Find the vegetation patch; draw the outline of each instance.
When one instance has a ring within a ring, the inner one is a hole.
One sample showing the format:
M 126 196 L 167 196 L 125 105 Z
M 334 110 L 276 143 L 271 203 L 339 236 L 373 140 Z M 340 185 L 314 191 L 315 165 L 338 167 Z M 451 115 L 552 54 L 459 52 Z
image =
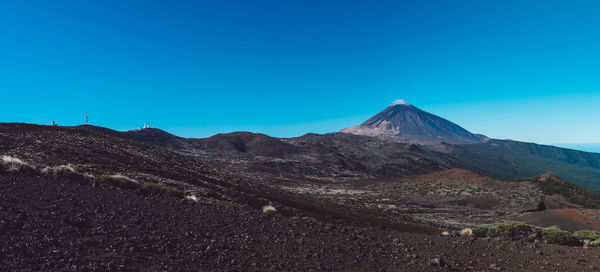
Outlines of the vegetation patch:
M 591 230 L 581 230 L 573 233 L 573 236 L 580 240 L 589 240 L 591 241 L 600 239 L 600 232 Z
M 102 175 L 98 177 L 97 176 L 97 180 L 101 182 L 125 189 L 136 189 L 140 187 L 140 183 L 137 181 L 127 177 L 120 175 Z
M 135 180 L 125 176 L 121 175 L 102 175 L 97 178 L 100 182 L 102 182 L 125 189 L 139 189 L 141 193 L 146 194 L 159 194 L 177 197 L 184 197 L 184 191 L 163 184 L 151 182 Z
M 476 237 L 498 237 L 508 239 L 517 239 L 540 240 L 547 243 L 569 245 L 581 245 L 590 237 L 595 237 L 595 235 L 600 235 L 600 233 L 594 232 L 594 233 L 586 231 L 582 232 L 578 232 L 578 235 L 561 229 L 556 226 L 544 227 L 546 228 L 523 223 L 506 223 L 493 226 L 480 226 L 473 229 L 473 235 Z
M 183 191 L 163 184 L 148 182 L 141 182 L 140 189 L 141 193 L 156 194 L 160 194 L 172 196 L 177 197 L 184 197 L 184 193 Z
M 529 180 L 531 181 L 541 188 L 542 192 L 547 195 L 558 194 L 562 195 L 570 202 L 574 204 L 579 205 L 585 208 L 592 209 L 600 209 L 600 194 L 588 190 L 578 185 L 566 182 L 559 181 L 552 178 L 548 178 L 543 181 L 538 177 Z
M 100 182 L 108 184 L 125 189 L 139 189 L 141 193 L 148 194 L 159 194 L 184 198 L 184 191 L 171 187 L 164 184 L 145 181 L 139 181 L 119 174 L 113 175 L 100 175 L 95 177 L 87 173 L 81 173 L 71 165 L 45 166 L 37 166 L 14 157 L 4 155 L 0 157 L 0 170 L 11 172 L 31 171 L 37 173 L 41 173 L 47 175 L 51 175 L 58 178 L 63 178 L 77 180 L 95 179 Z
M 526 238 L 535 232 L 535 226 L 523 223 L 507 223 L 493 226 L 480 226 L 473 229 L 473 235 L 476 237 L 500 237 L 514 239 Z
M 221 200 L 214 198 L 203 198 L 203 199 L 212 203 L 219 206 L 225 207 L 242 208 L 242 206 L 238 204 L 232 202 Z
M 571 233 L 560 229 L 556 226 L 552 226 L 545 228 L 539 228 L 537 234 L 543 241 L 547 243 L 559 244 L 572 245 L 576 245 L 584 242 L 579 240 Z

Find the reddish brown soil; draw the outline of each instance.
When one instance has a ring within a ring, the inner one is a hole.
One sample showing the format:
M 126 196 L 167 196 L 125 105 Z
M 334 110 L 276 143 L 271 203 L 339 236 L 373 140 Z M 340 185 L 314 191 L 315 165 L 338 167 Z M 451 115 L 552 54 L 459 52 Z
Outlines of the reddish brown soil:
M 565 230 L 574 231 L 585 229 L 591 229 L 600 231 L 600 220 L 584 215 L 573 209 L 557 209 L 527 214 L 520 219 L 525 222 L 541 226 L 550 226 L 555 225 L 560 227 Z
M 346 224 L 334 224 L 305 219 L 296 219 L 275 214 L 266 215 L 257 210 L 245 208 L 232 208 L 196 203 L 169 197 L 154 195 L 141 195 L 135 191 L 121 189 L 102 184 L 95 186 L 79 182 L 24 175 L 0 175 L 0 271 L 328 271 L 332 270 L 347 271 L 493 271 L 497 269 L 508 271 L 582 271 L 600 266 L 600 250 L 512 241 L 478 240 L 430 235 L 405 233 L 377 228 L 364 228 Z
M 545 209 L 550 210 L 558 209 L 571 208 L 581 208 L 581 206 L 574 204 L 571 203 L 565 199 L 563 195 L 553 194 L 555 195 L 545 196 L 544 199 L 544 205 Z
M 541 175 L 539 181 L 546 182 L 544 181 L 553 180 L 558 181 L 564 183 L 568 183 L 564 180 L 552 174 L 548 173 L 547 174 Z
M 426 174 L 409 176 L 403 179 L 408 180 L 417 180 L 421 181 L 432 180 L 447 180 L 461 182 L 468 182 L 475 179 L 481 179 L 484 177 L 479 174 L 472 171 L 459 168 L 455 168 Z
M 452 169 L 444 170 L 426 174 L 412 175 L 407 176 L 398 178 L 399 177 L 385 178 L 377 178 L 358 180 L 346 183 L 344 185 L 355 188 L 363 188 L 370 185 L 381 183 L 406 182 L 417 181 L 421 181 L 440 180 L 463 183 L 479 179 L 485 178 L 479 174 L 472 171 L 459 168 L 454 168 Z

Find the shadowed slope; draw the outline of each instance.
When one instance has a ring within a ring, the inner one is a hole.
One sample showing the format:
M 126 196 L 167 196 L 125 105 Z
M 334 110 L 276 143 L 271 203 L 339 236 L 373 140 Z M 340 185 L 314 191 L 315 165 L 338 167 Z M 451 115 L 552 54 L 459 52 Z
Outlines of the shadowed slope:
M 360 125 L 344 129 L 340 132 L 362 135 L 371 136 L 381 139 L 402 142 L 409 142 L 425 144 L 433 144 L 443 142 L 459 144 L 464 143 L 477 143 L 485 141 L 488 137 L 473 134 L 461 127 L 445 119 L 421 110 L 409 104 L 396 104 L 388 107 Z

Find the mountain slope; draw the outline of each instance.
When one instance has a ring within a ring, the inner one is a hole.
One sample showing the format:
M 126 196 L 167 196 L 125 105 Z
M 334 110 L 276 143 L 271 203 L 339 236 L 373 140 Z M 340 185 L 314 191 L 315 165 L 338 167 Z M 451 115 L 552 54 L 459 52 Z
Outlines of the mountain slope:
M 255 173 L 261 177 L 266 174 L 289 180 L 319 179 L 346 178 L 388 177 L 427 173 L 455 167 L 466 167 L 445 154 L 413 144 L 384 141 L 372 137 L 342 133 L 318 134 L 309 134 L 293 138 L 277 138 L 258 133 L 242 132 L 224 133 L 201 139 L 179 137 L 158 129 L 146 129 L 123 132 L 87 125 L 75 127 L 78 129 L 89 130 L 165 148 L 179 153 L 209 161 L 214 165 L 218 164 L 232 171 L 241 171 L 245 176 L 249 172 Z
M 246 132 L 234 132 L 232 133 L 219 134 L 203 139 L 194 139 L 200 148 L 205 150 L 230 151 L 239 152 L 262 156 L 283 157 L 295 154 L 302 152 L 298 148 L 279 139 L 268 136 L 263 134 Z
M 496 179 L 511 180 L 528 178 L 551 172 L 564 179 L 595 192 L 600 192 L 600 154 L 530 143 L 493 139 L 483 143 L 455 144 L 441 143 L 434 145 L 419 145 L 380 140 L 372 137 L 345 133 L 317 134 L 307 134 L 301 137 L 282 139 L 272 137 L 262 134 L 243 132 L 220 134 L 204 139 L 182 138 L 157 129 L 147 129 L 139 131 L 121 132 L 99 127 L 85 126 L 85 129 L 166 148 L 188 155 L 204 157 L 215 163 L 217 157 L 226 165 L 236 161 L 241 162 L 253 171 L 265 172 L 297 178 L 305 176 L 318 177 L 356 178 L 375 177 L 397 177 L 407 175 L 427 173 L 452 168 L 465 168 Z M 256 160 L 253 156 L 261 156 L 261 160 Z
M 360 125 L 343 129 L 341 132 L 353 134 L 371 136 L 384 140 L 388 140 L 400 142 L 407 142 L 423 144 L 433 144 L 443 142 L 458 144 L 471 143 L 480 143 L 488 139 L 485 136 L 473 134 L 461 127 L 445 119 L 421 110 L 405 102 L 397 102 L 383 110 Z
M 584 152 L 551 146 L 513 141 L 499 140 L 491 140 L 485 143 L 458 145 L 454 146 L 446 153 L 481 173 L 491 177 L 509 180 L 527 178 L 551 172 L 564 179 L 595 192 L 600 192 L 600 154 Z
M 148 128 L 125 131 L 118 131 L 107 128 L 90 125 L 82 125 L 73 127 L 76 129 L 98 132 L 109 135 L 136 141 L 157 146 L 173 149 L 186 149 L 193 148 L 194 142 L 189 140 L 190 139 L 180 137 L 159 129 L 153 128 Z

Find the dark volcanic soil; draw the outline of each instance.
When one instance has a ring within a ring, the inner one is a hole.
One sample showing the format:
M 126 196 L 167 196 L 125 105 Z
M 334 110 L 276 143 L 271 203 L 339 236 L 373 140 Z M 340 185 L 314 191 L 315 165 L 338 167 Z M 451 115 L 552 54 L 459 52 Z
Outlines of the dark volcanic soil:
M 493 271 L 498 269 L 512 271 L 582 271 L 600 267 L 600 250 L 510 241 L 474 240 L 463 238 L 403 233 L 375 228 L 364 228 L 348 225 L 340 225 L 263 213 L 252 209 L 224 207 L 157 195 L 142 195 L 135 191 L 122 189 L 103 184 L 94 186 L 76 181 L 56 180 L 51 177 L 17 174 L 0 174 L 0 271 L 260 271 L 316 271 L 331 270 L 354 271 L 411 271 L 478 270 Z

